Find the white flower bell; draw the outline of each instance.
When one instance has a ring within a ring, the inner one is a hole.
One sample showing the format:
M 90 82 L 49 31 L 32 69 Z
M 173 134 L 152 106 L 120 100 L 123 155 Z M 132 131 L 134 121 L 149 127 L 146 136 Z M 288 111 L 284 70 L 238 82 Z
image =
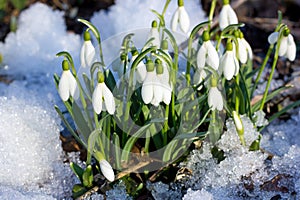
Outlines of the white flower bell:
M 101 111 L 105 111 L 107 110 L 110 115 L 114 114 L 115 110 L 115 101 L 112 93 L 106 85 L 104 81 L 104 76 L 102 72 L 98 72 L 98 83 L 92 95 L 92 103 L 94 110 L 98 115 L 99 113 L 100 115 Z
M 142 60 L 141 63 L 140 61 L 135 69 L 134 76 L 133 80 L 134 78 L 134 86 L 136 83 L 137 80 L 140 83 L 142 83 L 146 77 L 147 69 L 146 71 L 146 66 Z M 138 56 L 138 52 L 135 48 L 135 51 L 134 49 L 132 53 L 131 66 L 135 60 Z
M 151 43 L 150 42 L 151 46 L 155 46 L 159 48 L 160 46 L 160 36 L 157 25 L 157 23 L 154 19 L 154 21 L 152 21 L 151 28 L 148 38 L 149 39 L 153 38 L 152 42 Z
M 81 62 L 81 66 L 85 68 L 87 67 L 91 67 L 94 62 L 96 62 L 96 52 L 94 47 L 91 41 L 91 37 L 89 32 L 87 31 L 85 31 L 84 34 L 84 41 L 83 45 L 81 49 L 80 58 Z
M 227 80 L 231 80 L 232 78 L 238 74 L 239 70 L 239 63 L 237 59 L 233 50 L 233 46 L 232 42 L 228 42 L 226 46 L 226 51 L 223 55 L 220 60 L 220 66 L 219 71 L 224 74 L 224 76 Z
M 149 104 L 150 103 L 155 106 L 159 106 L 160 102 L 164 102 L 165 104 L 169 104 L 171 99 L 171 88 L 168 82 L 165 78 L 163 74 L 163 66 L 156 61 L 157 64 L 159 64 L 158 67 L 157 72 L 155 72 L 155 68 L 154 64 L 152 60 L 148 60 L 147 63 L 147 74 L 145 79 L 143 83 L 141 92 L 142 98 L 145 104 Z
M 198 84 L 199 86 L 197 89 L 197 90 L 201 90 L 202 89 L 202 85 L 200 85 L 199 84 L 203 81 L 204 81 L 207 76 L 206 71 L 205 73 L 205 69 L 196 69 L 196 70 L 193 77 L 193 83 L 196 87 Z
M 244 35 L 243 34 L 240 30 L 236 30 L 234 34 L 237 39 L 238 45 L 238 51 L 236 55 L 238 55 L 239 61 L 243 64 L 245 64 L 249 59 L 252 60 L 253 56 L 252 48 L 251 47 L 248 42 L 244 39 Z M 235 44 L 233 42 L 233 51 L 236 52 Z
M 169 71 L 168 71 L 166 63 L 161 62 L 158 58 L 156 61 L 157 66 L 156 69 L 157 77 L 159 81 L 160 84 L 157 86 L 160 86 L 162 93 L 162 98 L 160 101 L 164 102 L 167 105 L 169 105 L 171 100 L 171 95 L 172 91 L 171 86 L 169 82 Z
M 113 182 L 115 178 L 114 172 L 110 164 L 104 159 L 103 159 L 99 161 L 101 171 L 106 179 L 110 181 L 111 182 Z
M 236 14 L 235 12 L 230 5 L 230 4 L 229 0 L 223 0 L 223 6 L 220 12 L 219 19 L 219 25 L 221 30 L 222 30 L 228 26 L 232 24 L 236 24 L 238 23 L 238 19 Z
M 197 54 L 197 65 L 198 69 L 202 69 L 207 65 L 215 69 L 216 70 L 218 70 L 219 64 L 219 57 L 217 52 L 215 48 L 210 40 L 209 32 L 206 29 L 203 33 L 202 37 L 203 39 L 203 43 L 199 50 Z
M 283 56 L 287 58 L 291 61 L 294 61 L 296 57 L 296 45 L 293 37 L 290 33 L 290 30 L 287 28 L 286 27 L 283 31 L 283 35 L 281 41 L 279 49 L 279 56 Z M 271 44 L 275 44 L 278 40 L 279 36 L 279 32 L 273 32 L 268 38 L 269 43 Z
M 58 91 L 60 96 L 63 101 L 67 101 L 71 95 L 74 99 L 78 99 L 79 95 L 79 91 L 75 77 L 73 75 L 70 70 L 69 65 L 67 60 L 63 60 L 62 65 L 63 70 L 59 83 L 58 87 Z
M 188 14 L 184 7 L 184 1 L 182 0 L 178 0 L 178 7 L 174 14 L 173 15 L 171 21 L 171 27 L 172 31 L 176 31 L 178 24 L 179 24 L 181 30 L 185 33 L 187 33 L 189 31 L 190 23 L 189 15 Z
M 211 79 L 211 88 L 209 89 L 208 98 L 208 103 L 209 107 L 213 110 L 218 109 L 216 110 L 221 111 L 223 108 L 223 98 L 221 92 L 218 90 L 217 85 L 217 79 L 213 77 Z

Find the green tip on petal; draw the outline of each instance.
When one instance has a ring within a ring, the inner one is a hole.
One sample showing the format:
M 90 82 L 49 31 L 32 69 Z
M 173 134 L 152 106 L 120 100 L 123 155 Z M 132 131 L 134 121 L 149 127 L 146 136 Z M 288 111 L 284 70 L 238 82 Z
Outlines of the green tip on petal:
M 217 81 L 218 83 L 217 79 L 212 76 L 211 79 L 211 87 L 217 87 Z
M 98 71 L 97 75 L 98 79 L 98 83 L 103 83 L 105 79 L 104 76 L 104 74 L 100 71 Z
M 228 43 L 227 41 L 226 47 L 226 51 L 232 51 L 233 49 L 233 45 L 231 41 L 229 41 Z
M 153 20 L 151 26 L 153 28 L 157 28 L 157 21 L 155 20 Z
M 184 6 L 184 1 L 182 0 L 178 0 L 178 5 L 179 7 Z
M 162 43 L 162 49 L 164 50 L 168 50 L 168 41 L 167 40 L 163 40 Z
M 84 41 L 88 41 L 91 40 L 91 36 L 89 32 L 89 31 L 86 30 L 84 33 Z
M 223 0 L 223 5 L 226 5 L 230 4 L 230 0 Z
M 202 35 L 202 38 L 204 42 L 208 41 L 210 38 L 209 32 L 206 30 L 205 30 Z
M 147 72 L 153 72 L 155 67 L 153 61 L 149 59 L 148 61 L 147 59 L 146 66 Z
M 285 27 L 283 31 L 283 36 L 287 37 L 290 33 L 290 29 L 286 27 Z
M 70 68 L 69 69 L 69 64 L 67 60 L 63 60 L 62 63 L 62 69 L 65 71 L 69 70 Z

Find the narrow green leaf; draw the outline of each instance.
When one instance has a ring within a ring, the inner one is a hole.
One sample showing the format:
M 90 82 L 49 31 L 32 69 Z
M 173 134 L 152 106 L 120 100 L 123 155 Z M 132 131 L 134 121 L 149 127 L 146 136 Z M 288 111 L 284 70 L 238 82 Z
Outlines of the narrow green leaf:
M 117 168 L 117 169 L 121 169 L 121 152 L 120 148 L 121 148 L 120 144 L 120 140 L 119 137 L 116 132 L 114 132 L 113 137 L 114 144 L 115 148 L 115 160 Z
M 93 177 L 92 166 L 90 165 L 88 165 L 84 172 L 82 176 L 83 182 L 83 186 L 87 187 L 88 188 L 92 187 L 93 185 Z
M 74 120 L 79 130 L 80 134 L 82 134 L 85 140 L 86 141 L 87 141 L 89 136 L 92 131 L 89 127 L 87 122 L 84 116 L 76 102 L 73 102 L 73 107 L 72 105 L 73 111 Z
M 75 200 L 76 199 L 87 192 L 89 190 L 82 185 L 80 184 L 75 184 L 73 187 L 72 192 L 72 196 Z
M 70 165 L 70 167 L 76 176 L 81 182 L 82 184 L 83 178 L 82 180 L 83 176 L 82 178 L 84 172 L 84 168 L 83 170 L 80 166 L 73 162 L 71 162 Z

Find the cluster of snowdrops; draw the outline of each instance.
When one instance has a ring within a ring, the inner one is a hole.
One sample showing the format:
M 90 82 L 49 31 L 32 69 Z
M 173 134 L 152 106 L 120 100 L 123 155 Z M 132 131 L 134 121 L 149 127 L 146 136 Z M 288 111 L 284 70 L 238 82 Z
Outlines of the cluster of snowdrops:
M 137 155 L 158 161 L 163 166 L 173 162 L 187 151 L 192 142 L 208 138 L 212 145 L 219 139 L 223 131 L 224 120 L 221 116 L 234 119 L 241 143 L 245 143 L 243 137 L 243 125 L 240 119 L 240 115 L 247 115 L 258 128 L 267 125 L 263 110 L 266 102 L 279 92 L 279 90 L 268 92 L 279 55 L 293 61 L 296 57 L 296 46 L 288 27 L 281 22 L 281 15 L 279 11 L 278 24 L 268 39 L 270 44 L 269 50 L 261 66 L 257 69 L 252 69 L 252 48 L 245 39 L 241 29 L 244 25 L 240 23 L 228 0 L 223 0 L 223 5 L 218 20 L 218 27 L 213 18 L 217 0 L 212 1 L 208 21 L 200 23 L 189 33 L 190 25 L 189 16 L 185 9 L 183 0 L 178 0 L 178 7 L 171 20 L 171 31 L 165 25 L 165 16 L 170 0 L 166 0 L 162 13 L 152 10 L 155 18 L 152 22 L 148 37 L 143 47 L 135 47 L 134 32 L 125 36 L 120 45 L 119 54 L 115 62 L 106 65 L 101 44 L 100 32 L 88 21 L 82 19 L 78 20 L 88 27 L 84 34 L 84 41 L 80 54 L 81 68 L 84 73 L 77 74 L 71 54 L 62 51 L 56 55 L 65 57 L 62 63 L 63 71 L 61 77 L 54 75 L 59 94 L 64 103 L 68 113 L 75 123 L 75 127 L 71 125 L 66 116 L 57 106 L 55 108 L 68 129 L 81 145 L 87 149 L 88 153 L 85 170 L 72 162 L 71 167 L 82 182 L 73 188 L 75 196 L 85 192 L 95 184 L 95 169 L 109 181 L 114 181 L 116 177 L 114 172 L 121 172 L 131 167 L 139 164 L 132 152 L 133 148 L 138 146 L 140 151 Z M 262 99 L 253 105 L 251 101 L 254 91 L 260 82 L 261 75 L 267 63 L 272 58 L 272 70 Z M 178 44 L 175 36 L 176 30 L 187 37 L 185 43 Z M 259 150 L 259 138 L 251 146 L 252 150 Z M 156 170 L 156 168 L 142 169 L 145 171 Z M 98 44 L 92 43 L 93 37 Z M 96 165 L 92 160 L 97 159 Z

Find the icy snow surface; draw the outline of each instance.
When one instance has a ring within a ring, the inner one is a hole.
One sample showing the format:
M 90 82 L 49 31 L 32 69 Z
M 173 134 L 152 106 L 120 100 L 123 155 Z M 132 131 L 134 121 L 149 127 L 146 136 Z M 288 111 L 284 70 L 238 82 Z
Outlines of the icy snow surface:
M 71 188 L 76 180 L 68 165 L 64 163 L 64 158 L 59 137 L 59 133 L 62 128 L 60 120 L 53 108 L 53 103 L 59 99 L 53 81 L 53 73 L 56 71 L 61 71 L 61 59 L 56 58 L 55 54 L 63 50 L 67 50 L 71 52 L 77 52 L 80 47 L 80 37 L 66 32 L 66 28 L 62 12 L 54 11 L 49 7 L 41 3 L 37 3 L 21 13 L 18 23 L 18 29 L 16 33 L 9 33 L 4 43 L 0 43 L 0 50 L 4 58 L 4 63 L 7 67 L 0 69 L 0 74 L 11 74 L 14 80 L 10 85 L 0 84 L 0 169 L 0 199 L 16 199 L 20 200 L 37 199 L 62 199 L 71 197 Z

